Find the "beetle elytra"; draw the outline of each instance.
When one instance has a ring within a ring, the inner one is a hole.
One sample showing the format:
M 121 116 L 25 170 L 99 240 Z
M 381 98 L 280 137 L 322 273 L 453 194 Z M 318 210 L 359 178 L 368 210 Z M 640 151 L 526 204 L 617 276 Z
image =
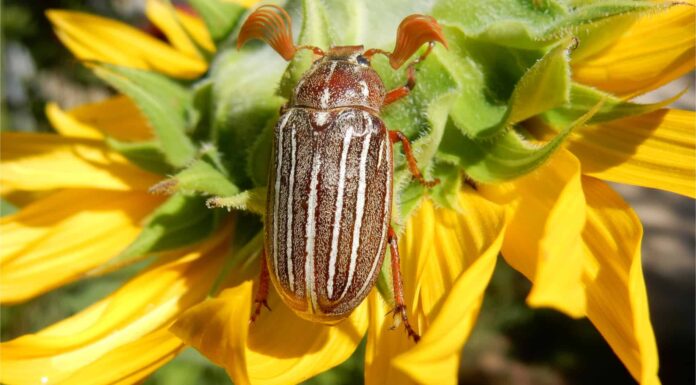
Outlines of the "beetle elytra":
M 407 138 L 398 131 L 387 129 L 379 116 L 381 108 L 406 96 L 415 85 L 415 65 L 428 55 L 436 42 L 447 45 L 440 26 L 431 16 L 412 15 L 405 18 L 398 27 L 394 52 L 372 49 L 365 51 L 363 46 L 333 46 L 326 52 L 317 47 L 293 45 L 290 17 L 281 7 L 265 4 L 251 14 L 240 30 L 238 48 L 251 39 L 264 40 L 286 60 L 291 60 L 299 49 L 310 49 L 317 58 L 295 87 L 291 100 L 284 106 L 274 131 L 273 160 L 270 166 L 265 224 L 265 241 L 260 282 L 252 321 L 257 317 L 266 301 L 270 279 L 283 300 L 297 315 L 311 321 L 334 324 L 346 318 L 366 297 L 374 285 L 388 245 L 391 252 L 395 307 L 394 314 L 416 341 L 420 338 L 409 324 L 403 294 L 396 234 L 390 224 L 393 188 L 393 143 L 401 141 L 412 175 L 428 188 L 439 182 L 425 180 L 418 169 Z M 375 54 L 386 54 L 392 67 L 397 70 L 426 42 L 428 47 L 424 54 L 408 64 L 408 84 L 387 92 L 381 79 L 369 63 Z

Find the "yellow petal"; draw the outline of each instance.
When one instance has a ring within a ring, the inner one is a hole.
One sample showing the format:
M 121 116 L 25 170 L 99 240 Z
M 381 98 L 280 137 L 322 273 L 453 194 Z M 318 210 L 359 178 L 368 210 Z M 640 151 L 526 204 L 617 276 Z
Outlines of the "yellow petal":
M 154 38 L 134 28 L 120 22 L 97 16 L 84 13 L 58 10 L 49 10 L 47 16 L 53 25 L 60 40 L 81 60 L 103 62 L 135 68 L 157 71 L 174 77 L 189 78 L 196 78 L 206 71 L 207 63 L 200 58 L 177 50 Z
M 237 385 L 245 385 L 250 383 L 249 376 L 247 372 L 246 347 L 248 336 L 250 311 L 253 295 L 253 281 L 246 281 L 234 287 L 224 290 L 215 298 L 207 300 L 185 312 L 172 327 L 171 331 L 187 344 L 202 352 L 213 362 L 227 369 L 231 377 Z
M 46 190 L 58 188 L 87 188 L 117 190 L 145 190 L 160 180 L 158 176 L 142 170 L 131 164 L 121 155 L 107 148 L 103 143 L 94 140 L 66 138 L 58 135 L 3 132 L 0 136 L 0 159 L 2 163 L 1 183 L 12 189 L 23 190 Z
M 146 335 L 137 340 L 119 347 L 86 366 L 81 368 L 63 381 L 67 384 L 95 385 L 112 384 L 132 384 L 137 383 L 175 357 L 184 346 L 178 338 L 165 329 L 160 329 Z M 112 370 L 104 370 L 108 367 Z
M 163 32 L 169 42 L 178 50 L 192 57 L 200 57 L 200 53 L 183 28 L 177 19 L 177 14 L 171 4 L 167 4 L 160 0 L 147 0 L 146 4 L 145 13 L 148 19 L 158 28 Z
M 85 369 L 102 359 L 107 363 L 113 358 L 128 349 L 142 339 L 147 343 L 149 336 L 170 325 L 178 314 L 205 298 L 211 288 L 212 283 L 219 272 L 227 252 L 226 237 L 232 230 L 230 226 L 225 226 L 216 236 L 199 245 L 197 249 L 171 261 L 158 264 L 136 276 L 110 296 L 70 318 L 66 319 L 35 334 L 31 334 L 0 344 L 3 356 L 3 369 L 0 373 L 0 382 L 8 384 L 40 384 L 43 377 L 50 383 L 58 383 L 83 370 L 102 370 L 101 376 L 117 378 L 124 376 L 123 369 L 116 365 L 100 365 Z M 146 367 L 160 361 L 151 355 L 133 353 L 130 358 L 134 369 Z M 167 340 L 167 347 L 151 353 L 163 359 L 172 356 L 173 340 Z
M 693 111 L 661 110 L 653 113 L 580 128 L 571 136 L 568 148 L 582 161 L 582 173 L 606 180 L 661 189 L 696 198 L 696 115 Z
M 221 0 L 224 2 L 235 3 L 243 6 L 249 8 L 259 2 L 261 0 Z
M 504 258 L 511 266 L 525 275 L 534 284 L 527 300 L 529 305 L 537 307 L 553 307 L 574 317 L 584 316 L 586 298 L 581 279 L 584 256 L 582 248 L 581 234 L 585 217 L 585 202 L 581 184 L 580 163 L 574 156 L 565 150 L 558 150 L 550 160 L 534 172 L 506 184 L 482 186 L 481 190 L 485 196 L 502 204 L 507 203 L 513 214 L 507 228 L 502 250 Z
M 153 133 L 147 121 L 142 115 L 134 103 L 128 98 L 124 96 L 117 96 L 99 102 L 82 105 L 68 111 L 63 111 L 54 103 L 49 103 L 46 107 L 46 115 L 53 126 L 61 135 L 66 136 L 97 139 L 102 139 L 105 135 L 123 141 L 143 141 L 153 139 Z
M 210 52 L 215 52 L 216 48 L 205 24 L 201 18 L 176 8 L 176 13 L 178 21 L 179 21 L 190 35 L 196 42 L 200 46 Z
M 593 178 L 583 177 L 583 186 L 588 205 L 586 226 L 583 232 L 583 238 L 587 259 L 585 278 L 588 294 L 587 315 L 603 336 L 636 380 L 643 385 L 659 384 L 657 347 L 651 324 L 647 298 L 641 263 L 641 249 L 642 227 L 638 218 L 631 208 L 606 184 Z
M 236 384 L 291 384 L 298 383 L 339 364 L 348 358 L 358 346 L 367 328 L 367 306 L 361 306 L 346 320 L 335 326 L 325 326 L 300 319 L 284 304 L 272 288 L 268 300 L 271 312 L 264 310 L 255 323 L 246 330 L 249 319 L 251 301 L 253 294 L 247 282 L 254 274 L 247 273 L 234 288 L 223 291 L 219 297 L 207 301 L 189 310 L 173 325 L 172 332 L 200 351 L 212 361 L 225 367 Z M 238 350 L 240 346 L 247 346 L 243 353 Z
M 400 251 L 406 299 L 410 320 L 423 337 L 417 345 L 410 341 L 402 328 L 390 332 L 392 321 L 382 300 L 374 293 L 370 298 L 370 325 L 366 355 L 366 384 L 406 384 L 411 383 L 434 384 L 456 384 L 460 352 L 473 327 L 481 305 L 485 289 L 493 272 L 502 241 L 506 222 L 504 209 L 484 199 L 468 187 L 459 197 L 462 214 L 446 209 L 437 209 L 426 200 L 410 220 L 400 243 Z
M 103 139 L 104 135 L 97 129 L 81 122 L 62 110 L 60 108 L 56 103 L 48 103 L 46 106 L 45 111 L 47 118 L 56 131 L 63 136 L 88 139 Z
M 162 200 L 143 192 L 126 192 L 91 190 L 74 190 L 70 189 L 56 192 L 27 206 L 18 213 L 0 218 L 0 231 L 3 235 L 0 253 L 0 303 L 13 303 L 23 301 L 80 278 L 87 272 L 115 256 L 136 238 L 141 229 L 140 223 Z
M 628 95 L 647 92 L 680 77 L 694 69 L 696 40 L 695 29 L 696 9 L 691 5 L 676 5 L 663 12 L 653 15 L 646 15 L 639 20 L 610 47 L 604 50 L 599 54 L 573 65 L 573 76 L 575 80 L 620 95 Z

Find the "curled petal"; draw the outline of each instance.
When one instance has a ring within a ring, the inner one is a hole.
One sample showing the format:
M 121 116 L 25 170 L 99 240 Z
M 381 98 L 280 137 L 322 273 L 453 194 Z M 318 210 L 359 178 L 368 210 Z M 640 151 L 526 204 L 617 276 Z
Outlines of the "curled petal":
M 343 362 L 355 351 L 367 328 L 367 309 L 364 303 L 347 319 L 335 326 L 325 326 L 300 319 L 283 303 L 272 288 L 268 300 L 271 311 L 263 311 L 254 324 L 248 327 L 253 294 L 250 283 L 255 273 L 244 272 L 238 277 L 232 279 L 239 283 L 224 291 L 217 297 L 206 301 L 186 312 L 172 327 L 172 331 L 185 342 L 198 350 L 212 361 L 225 368 L 236 384 L 289 384 L 301 382 Z
M 694 31 L 696 24 L 696 9 L 693 5 L 677 4 L 658 14 L 645 15 L 630 28 L 610 47 L 593 56 L 573 65 L 573 77 L 578 81 L 620 95 L 630 95 L 647 92 L 670 82 L 693 70 L 696 62 L 696 35 Z
M 587 315 L 635 379 L 642 384 L 659 384 L 657 348 L 649 314 L 648 301 L 641 263 L 641 248 L 642 226 L 638 217 L 622 198 L 603 182 L 589 177 L 583 177 L 583 187 L 587 201 L 587 220 L 582 236 L 587 259 L 584 277 L 588 295 Z
M 383 301 L 374 293 L 369 299 L 371 328 L 368 333 L 365 376 L 367 384 L 456 383 L 460 351 L 473 327 L 481 305 L 484 291 L 492 274 L 502 242 L 506 222 L 504 209 L 484 199 L 470 188 L 460 194 L 459 203 L 462 209 L 461 213 L 445 209 L 437 209 L 428 201 L 424 202 L 415 215 L 411 217 L 405 233 L 401 238 L 400 245 L 405 293 L 410 320 L 423 337 L 418 344 L 414 344 L 402 329 L 389 330 L 393 322 Z
M 513 214 L 508 225 L 502 249 L 503 256 L 511 266 L 525 275 L 534 284 L 527 300 L 531 306 L 553 307 L 574 317 L 584 316 L 586 297 L 581 280 L 584 260 L 581 237 L 585 219 L 585 202 L 581 184 L 580 163 L 574 156 L 565 150 L 559 150 L 547 163 L 532 173 L 506 184 L 482 186 L 481 191 L 486 197 L 502 204 L 507 203 Z

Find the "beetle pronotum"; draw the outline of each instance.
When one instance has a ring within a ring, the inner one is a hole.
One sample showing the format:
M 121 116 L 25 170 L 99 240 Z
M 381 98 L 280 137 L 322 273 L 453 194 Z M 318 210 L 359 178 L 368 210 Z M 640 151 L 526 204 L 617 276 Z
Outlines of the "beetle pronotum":
M 316 60 L 295 86 L 292 98 L 284 108 L 274 131 L 273 160 L 270 166 L 265 224 L 265 243 L 260 281 L 252 323 L 266 304 L 269 277 L 284 302 L 300 317 L 316 322 L 334 324 L 346 318 L 365 298 L 376 282 L 388 244 L 391 251 L 395 307 L 393 312 L 416 342 L 420 338 L 409 323 L 404 302 L 396 235 L 390 224 L 393 186 L 393 142 L 401 142 L 412 174 L 421 183 L 430 188 L 439 181 L 425 181 L 418 169 L 407 138 L 399 131 L 387 129 L 379 116 L 381 108 L 406 96 L 415 85 L 415 65 L 428 55 L 436 42 L 447 45 L 440 27 L 431 16 L 412 15 L 405 18 L 398 27 L 394 52 L 372 49 L 365 51 L 363 46 L 333 46 L 327 53 L 314 46 L 295 46 L 292 41 L 290 17 L 281 7 L 266 4 L 253 12 L 242 26 L 238 40 L 238 48 L 251 38 L 265 41 L 287 60 L 291 60 L 299 49 L 314 51 Z M 394 69 L 401 67 L 426 42 L 429 48 L 407 67 L 408 83 L 387 93 L 380 77 L 370 66 L 370 59 L 376 54 L 386 55 Z

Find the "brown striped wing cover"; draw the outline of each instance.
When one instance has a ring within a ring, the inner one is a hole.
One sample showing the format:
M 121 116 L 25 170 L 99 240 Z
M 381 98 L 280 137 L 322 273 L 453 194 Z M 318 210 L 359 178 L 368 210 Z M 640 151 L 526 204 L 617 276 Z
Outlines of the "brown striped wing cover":
M 367 109 L 346 107 L 323 110 L 295 107 L 286 110 L 275 127 L 273 158 L 270 171 L 266 220 L 266 258 L 273 283 L 283 299 L 300 317 L 317 322 L 335 323 L 347 317 L 368 295 L 379 273 L 387 244 L 387 232 L 391 209 L 392 185 L 392 146 L 385 126 L 381 119 Z

